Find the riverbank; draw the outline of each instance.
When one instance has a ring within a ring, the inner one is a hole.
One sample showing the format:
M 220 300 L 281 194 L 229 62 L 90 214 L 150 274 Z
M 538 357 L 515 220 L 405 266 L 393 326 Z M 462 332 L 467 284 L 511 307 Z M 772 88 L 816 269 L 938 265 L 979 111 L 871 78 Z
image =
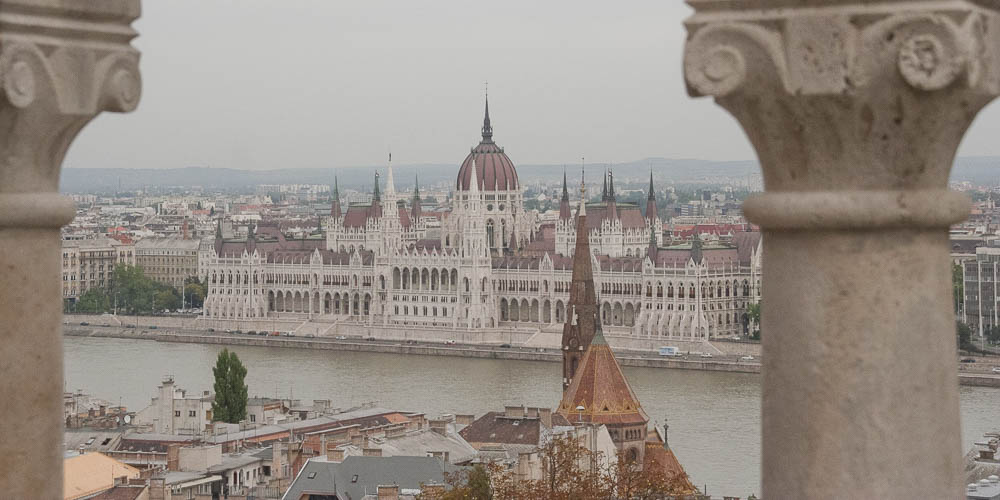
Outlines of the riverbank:
M 113 327 L 64 325 L 64 334 L 73 336 L 152 340 L 160 342 L 170 342 L 291 348 L 314 350 L 318 349 L 432 356 L 446 356 L 506 360 L 562 362 L 562 354 L 558 349 L 495 346 L 476 344 L 460 344 L 444 345 L 421 342 L 397 342 L 385 340 L 365 340 L 361 338 L 344 338 L 346 339 L 240 335 L 217 332 L 184 332 L 167 329 L 143 330 Z M 760 363 L 756 360 L 750 361 L 678 356 L 674 357 L 657 357 L 622 353 L 617 357 L 622 366 L 745 373 L 760 373 Z M 1000 376 L 964 373 L 958 375 L 960 385 L 1000 388 Z
M 64 334 L 74 336 L 152 340 L 162 342 L 172 342 L 290 348 L 372 352 L 434 356 L 450 356 L 507 360 L 562 362 L 562 353 L 556 349 L 516 347 L 507 347 L 473 344 L 436 345 L 428 343 L 411 343 L 355 338 L 344 339 L 238 335 L 215 332 L 210 333 L 180 332 L 166 329 L 142 330 L 107 327 L 64 325 Z M 625 366 L 748 373 L 760 373 L 760 365 L 754 362 L 714 360 L 710 358 L 685 359 L 681 357 L 645 357 L 626 354 L 618 357 L 620 363 Z

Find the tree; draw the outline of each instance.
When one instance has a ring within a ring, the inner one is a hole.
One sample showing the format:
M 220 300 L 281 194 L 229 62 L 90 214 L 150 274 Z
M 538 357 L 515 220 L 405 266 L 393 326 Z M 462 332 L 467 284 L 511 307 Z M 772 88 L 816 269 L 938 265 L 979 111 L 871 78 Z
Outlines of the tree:
M 124 308 L 127 314 L 136 314 L 140 312 L 148 312 L 152 310 L 153 295 L 155 288 L 154 282 L 146 276 L 140 267 L 127 265 L 118 265 L 113 272 L 113 283 L 112 294 L 119 294 L 119 306 Z
M 966 324 L 958 321 L 956 324 L 958 348 L 962 350 L 976 350 L 975 346 L 971 343 L 971 328 Z
M 187 278 L 185 281 L 183 298 L 186 305 L 191 308 L 199 308 L 203 306 L 204 299 L 206 295 L 206 285 L 202 283 L 197 277 L 192 276 Z
M 481 464 L 476 464 L 470 469 L 453 473 L 445 473 L 445 482 L 448 486 L 447 490 L 439 494 L 426 494 L 418 497 L 422 500 L 492 500 L 494 497 L 491 485 L 490 472 Z
M 957 314 L 962 311 L 964 303 L 964 277 L 962 264 L 952 263 L 952 276 L 953 292 L 955 313 Z
M 687 478 L 682 474 L 671 476 L 653 459 L 644 467 L 628 458 L 625 452 L 618 452 L 613 463 L 605 461 L 602 453 L 589 450 L 572 435 L 555 436 L 537 451 L 537 457 L 542 469 L 541 479 L 525 479 L 517 477 L 513 471 L 497 463 L 488 464 L 484 470 L 488 477 L 484 477 L 483 471 L 471 471 L 467 476 L 451 476 L 449 480 L 450 490 L 438 495 L 422 495 L 420 500 L 471 500 L 490 499 L 537 500 L 585 500 L 630 499 L 650 500 L 690 494 Z M 491 484 L 490 496 L 473 496 L 482 495 Z
M 224 348 L 218 355 L 216 366 L 212 369 L 215 379 L 214 387 L 215 398 L 212 404 L 213 416 L 213 421 L 220 421 L 230 423 L 238 423 L 246 418 L 248 397 L 248 388 L 244 381 L 247 371 L 236 353 Z
M 75 308 L 76 312 L 89 313 L 97 314 L 105 312 L 110 308 L 109 300 L 102 289 L 98 288 L 91 288 L 82 294 L 78 300 Z

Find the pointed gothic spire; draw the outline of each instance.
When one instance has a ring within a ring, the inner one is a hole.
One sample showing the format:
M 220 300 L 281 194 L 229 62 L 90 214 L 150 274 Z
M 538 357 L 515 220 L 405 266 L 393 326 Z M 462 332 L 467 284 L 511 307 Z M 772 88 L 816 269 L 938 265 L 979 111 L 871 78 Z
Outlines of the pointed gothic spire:
M 691 252 L 691 258 L 696 265 L 700 265 L 703 259 L 702 246 L 702 242 L 698 233 L 696 231 L 693 236 Z
M 611 202 L 616 200 L 613 181 L 613 171 L 609 170 L 608 173 L 608 198 Z
M 651 227 L 657 216 L 655 193 L 653 185 L 653 180 L 652 169 L 650 169 L 650 178 L 649 189 L 646 206 L 646 212 L 645 216 L 650 222 Z
M 562 200 L 567 201 L 569 200 L 567 181 L 566 171 L 564 166 L 564 174 L 562 190 Z
M 562 346 L 564 351 L 563 382 L 564 391 L 568 388 L 573 379 L 583 354 L 594 338 L 596 325 L 598 321 L 595 289 L 586 219 L 585 182 L 581 178 L 581 201 L 576 228 L 576 242 L 573 259 L 569 302 L 562 337 Z
M 485 99 L 485 108 L 484 123 L 482 129 L 482 138 L 483 142 L 489 143 L 493 142 L 492 139 L 493 132 L 491 124 L 489 115 L 488 102 L 488 92 Z
M 602 196 L 601 201 L 605 203 L 608 199 L 608 173 L 607 168 L 604 173 L 602 192 Z
M 415 175 L 415 182 L 413 194 L 413 198 L 411 204 L 411 216 L 412 222 L 416 222 L 420 217 L 422 213 L 421 200 L 419 192 L 419 181 L 418 176 Z
M 216 238 L 216 239 L 220 240 L 223 238 L 222 227 L 222 219 L 220 218 L 217 223 Z
M 562 196 L 560 202 L 560 214 L 559 216 L 560 220 L 568 220 L 572 217 L 570 208 L 568 190 L 566 173 L 564 165 L 564 175 L 562 191 Z
M 385 190 L 386 195 L 388 199 L 394 199 L 396 193 L 394 185 L 394 179 L 392 167 L 391 151 L 388 156 L 387 173 L 387 184 Z
M 335 180 L 333 192 L 332 196 L 331 209 L 331 216 L 335 218 L 340 218 L 342 214 L 340 203 L 339 187 L 337 178 L 335 175 Z
M 373 202 L 381 202 L 381 197 L 379 187 L 379 173 L 376 171 L 374 175 L 374 183 Z
M 469 187 L 469 191 L 470 195 L 474 195 L 478 198 L 479 191 L 477 171 L 476 158 L 475 152 L 472 154 L 471 173 L 471 177 Z

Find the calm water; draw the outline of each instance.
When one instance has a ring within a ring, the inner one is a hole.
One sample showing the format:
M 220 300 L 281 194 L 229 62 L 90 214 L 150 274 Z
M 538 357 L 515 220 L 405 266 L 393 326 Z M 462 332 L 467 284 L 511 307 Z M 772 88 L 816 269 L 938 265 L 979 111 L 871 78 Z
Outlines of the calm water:
M 371 401 L 388 408 L 424 412 L 431 416 L 443 413 L 481 413 L 503 409 L 504 404 L 555 407 L 560 397 L 561 364 L 555 363 L 292 349 L 232 346 L 247 366 L 250 395 L 292 397 L 304 400 L 331 399 L 334 405 L 344 408 Z M 624 367 L 625 372 L 650 417 L 660 423 L 669 418 L 669 442 L 695 483 L 706 486 L 712 495 L 759 493 L 760 388 L 758 375 Z M 137 411 L 147 405 L 163 375 L 172 374 L 180 387 L 195 392 L 212 389 L 212 366 L 222 346 L 114 339 L 65 337 L 66 388 L 82 390 Z M 1000 389 L 961 387 L 964 449 L 968 447 L 986 431 L 1000 429 Z

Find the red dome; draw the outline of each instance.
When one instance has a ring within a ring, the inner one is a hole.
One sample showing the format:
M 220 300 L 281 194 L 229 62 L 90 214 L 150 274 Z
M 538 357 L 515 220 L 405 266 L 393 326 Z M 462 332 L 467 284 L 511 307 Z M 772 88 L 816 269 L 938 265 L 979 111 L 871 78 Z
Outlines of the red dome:
M 492 143 L 482 142 L 467 157 L 462 164 L 458 174 L 456 189 L 462 191 L 466 191 L 470 188 L 471 174 L 471 166 L 475 160 L 477 183 L 481 191 L 500 191 L 515 190 L 519 188 L 518 178 L 514 165 L 502 149 Z

